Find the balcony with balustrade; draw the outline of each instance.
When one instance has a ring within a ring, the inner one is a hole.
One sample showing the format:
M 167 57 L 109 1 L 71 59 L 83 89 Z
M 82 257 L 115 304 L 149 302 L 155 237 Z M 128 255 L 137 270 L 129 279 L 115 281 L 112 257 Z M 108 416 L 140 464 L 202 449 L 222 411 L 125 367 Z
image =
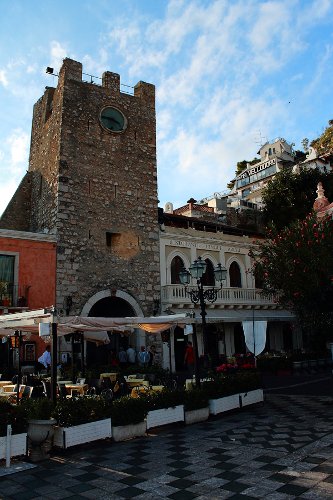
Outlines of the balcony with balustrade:
M 217 290 L 217 299 L 213 304 L 209 304 L 209 307 L 219 309 L 245 309 L 254 307 L 260 309 L 280 309 L 276 295 L 264 295 L 260 289 L 242 288 L 224 288 Z M 169 284 L 161 287 L 161 294 L 162 304 L 168 307 L 181 308 L 189 308 L 193 306 L 191 299 L 187 293 L 184 285 L 178 284 Z M 212 287 L 203 287 L 208 289 Z M 189 290 L 190 286 L 186 288 Z

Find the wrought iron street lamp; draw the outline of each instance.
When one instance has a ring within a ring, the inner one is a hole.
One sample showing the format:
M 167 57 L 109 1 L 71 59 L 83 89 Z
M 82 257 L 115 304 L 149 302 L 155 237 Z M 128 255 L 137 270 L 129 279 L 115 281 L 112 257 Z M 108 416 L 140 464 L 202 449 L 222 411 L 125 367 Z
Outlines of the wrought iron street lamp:
M 191 265 L 188 270 L 183 267 L 179 273 L 179 277 L 182 284 L 185 285 L 185 291 L 190 298 L 192 303 L 196 304 L 200 303 L 200 313 L 202 320 L 202 326 L 204 349 L 204 353 L 207 354 L 206 321 L 206 301 L 213 303 L 217 300 L 218 292 L 222 287 L 227 275 L 227 270 L 219 263 L 214 270 L 214 275 L 215 281 L 221 282 L 220 288 L 204 288 L 203 280 L 203 276 L 205 273 L 207 264 L 199 256 Z M 196 333 L 193 334 L 193 339 L 196 361 L 196 379 L 198 375 L 198 353 Z M 197 287 L 195 288 L 187 289 L 187 285 L 191 283 L 192 278 L 197 281 Z M 200 376 L 198 381 L 196 380 L 197 386 L 200 380 Z

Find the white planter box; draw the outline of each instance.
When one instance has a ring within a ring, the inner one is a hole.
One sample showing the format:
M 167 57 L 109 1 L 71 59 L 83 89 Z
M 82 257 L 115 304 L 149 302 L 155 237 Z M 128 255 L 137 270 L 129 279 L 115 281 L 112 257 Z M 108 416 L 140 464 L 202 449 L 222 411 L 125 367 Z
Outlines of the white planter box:
M 147 429 L 180 421 L 184 421 L 184 405 L 179 405 L 172 408 L 167 408 L 149 411 L 147 415 Z
M 223 397 L 222 398 L 209 400 L 209 408 L 210 414 L 216 415 L 217 414 L 228 411 L 238 408 L 240 408 L 240 398 L 239 394 L 234 394 L 234 395 Z
M 262 402 L 264 401 L 263 390 L 261 389 L 256 389 L 258 390 L 253 390 L 246 393 L 241 393 L 241 400 L 242 406 L 246 406 Z
M 146 434 L 147 425 L 146 420 L 137 424 L 132 424 L 124 426 L 116 426 L 112 427 L 112 434 L 113 440 L 117 442 L 119 441 L 123 441 L 137 437 L 142 436 Z
M 15 434 L 11 436 L 11 449 L 10 456 L 12 457 L 27 454 L 27 433 L 22 433 L 20 434 Z M 6 449 L 7 437 L 0 437 L 0 459 L 6 459 Z
M 207 408 L 203 408 L 187 411 L 185 411 L 185 424 L 192 424 L 205 421 L 208 419 L 209 415 L 209 407 L 205 407 Z
M 62 448 L 66 448 L 80 444 L 82 444 L 101 439 L 110 438 L 112 434 L 111 429 L 111 419 L 106 419 L 70 427 L 56 427 L 54 435 L 54 445 Z

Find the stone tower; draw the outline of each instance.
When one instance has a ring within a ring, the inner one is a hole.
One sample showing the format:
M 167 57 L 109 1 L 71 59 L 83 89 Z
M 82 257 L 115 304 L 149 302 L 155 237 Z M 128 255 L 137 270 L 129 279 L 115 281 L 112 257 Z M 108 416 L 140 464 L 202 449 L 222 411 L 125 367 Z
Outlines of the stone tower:
M 140 81 L 134 88 L 134 96 L 120 91 L 120 75 L 109 72 L 104 72 L 100 85 L 82 81 L 82 64 L 67 58 L 63 63 L 56 88 L 46 88 L 45 93 L 34 106 L 29 169 L 31 180 L 31 202 L 30 227 L 31 231 L 56 233 L 58 238 L 57 269 L 57 309 L 68 314 L 108 316 L 152 315 L 159 298 L 159 246 L 156 153 L 155 86 Z

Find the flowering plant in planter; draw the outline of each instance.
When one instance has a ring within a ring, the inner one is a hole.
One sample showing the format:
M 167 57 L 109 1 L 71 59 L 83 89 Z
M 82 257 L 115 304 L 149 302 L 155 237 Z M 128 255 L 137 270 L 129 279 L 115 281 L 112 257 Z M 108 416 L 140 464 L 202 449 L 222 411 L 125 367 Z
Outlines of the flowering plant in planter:
M 255 370 L 251 370 L 247 371 L 240 371 L 234 374 L 220 375 L 216 377 L 214 381 L 205 382 L 201 385 L 210 399 L 215 399 L 259 388 L 261 385 L 259 373 Z
M 146 418 L 148 410 L 148 404 L 146 398 L 143 397 L 133 398 L 129 396 L 125 396 L 113 401 L 111 407 L 111 418 L 113 426 L 123 426 L 133 424 L 137 424 L 141 422 Z
M 0 436 L 6 436 L 7 432 L 7 425 L 12 425 L 12 434 L 18 434 L 26 431 L 27 425 L 27 421 L 26 417 L 21 410 L 20 406 L 13 405 L 7 401 L 0 399 Z
M 185 411 L 198 410 L 196 409 L 207 408 L 209 399 L 207 393 L 204 389 L 195 387 L 190 390 L 184 391 L 184 405 Z
M 54 418 L 57 420 L 57 424 L 62 427 L 69 427 L 105 419 L 110 417 L 111 413 L 111 403 L 103 398 L 96 396 L 94 397 L 74 398 L 62 399 L 58 401 L 53 413 Z
M 184 404 L 184 390 L 173 390 L 165 389 L 160 392 L 150 393 L 147 395 L 139 396 L 146 399 L 147 403 L 147 407 L 148 411 L 166 408 L 169 408 Z

